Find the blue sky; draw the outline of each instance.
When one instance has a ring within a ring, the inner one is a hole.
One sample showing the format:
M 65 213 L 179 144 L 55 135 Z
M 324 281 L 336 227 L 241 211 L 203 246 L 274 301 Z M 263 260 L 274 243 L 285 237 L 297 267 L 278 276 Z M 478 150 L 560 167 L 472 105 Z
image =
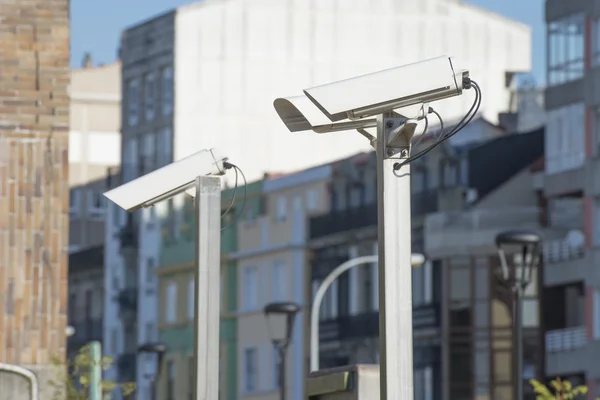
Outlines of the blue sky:
M 71 64 L 74 68 L 80 66 L 83 55 L 86 51 L 91 52 L 95 63 L 108 63 L 116 60 L 117 48 L 121 31 L 128 26 L 168 10 L 193 1 L 194 0 L 107 0 L 101 1 L 79 0 L 71 0 L 72 36 L 71 42 L 72 48 Z M 533 74 L 538 84 L 543 84 L 545 80 L 544 64 L 545 60 L 544 13 L 544 0 L 466 0 L 466 2 L 489 10 L 532 26 L 533 54 Z

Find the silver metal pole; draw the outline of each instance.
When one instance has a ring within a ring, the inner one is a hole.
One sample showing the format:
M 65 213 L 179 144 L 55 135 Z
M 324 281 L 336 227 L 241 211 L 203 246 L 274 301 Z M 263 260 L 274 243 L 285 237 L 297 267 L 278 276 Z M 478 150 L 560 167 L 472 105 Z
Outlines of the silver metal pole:
M 195 253 L 196 266 L 194 287 L 195 295 L 194 322 L 194 373 L 195 378 L 193 400 L 217 400 L 219 392 L 219 349 L 220 341 L 219 337 L 220 315 L 220 265 L 221 193 L 221 185 L 219 177 L 201 176 L 196 178 L 195 214 L 196 218 L 195 229 L 196 240 Z
M 410 165 L 406 164 L 395 172 L 394 165 L 406 159 L 410 152 L 410 137 L 398 137 L 394 142 L 394 148 L 388 145 L 392 132 L 401 126 L 402 119 L 383 114 L 378 117 L 377 132 L 378 233 L 379 251 L 378 269 L 379 273 L 380 367 L 380 400 L 413 400 L 412 296 L 411 277 L 411 252 Z

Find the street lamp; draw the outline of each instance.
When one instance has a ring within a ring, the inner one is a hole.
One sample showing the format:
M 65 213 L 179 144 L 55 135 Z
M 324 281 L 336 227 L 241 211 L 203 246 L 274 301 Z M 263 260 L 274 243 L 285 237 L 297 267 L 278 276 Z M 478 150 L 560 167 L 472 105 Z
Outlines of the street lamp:
M 156 400 L 157 396 L 157 392 L 156 387 L 158 380 L 162 364 L 162 360 L 163 356 L 166 351 L 166 345 L 162 343 L 148 343 L 143 345 L 138 348 L 138 353 L 152 353 L 157 355 L 157 362 L 156 371 L 153 379 L 152 380 L 152 400 Z
M 524 230 L 510 230 L 498 234 L 495 240 L 500 260 L 500 272 L 502 281 L 513 291 L 513 333 L 515 349 L 513 374 L 514 380 L 515 400 L 523 400 L 523 343 L 522 310 L 522 296 L 526 288 L 532 279 L 533 272 L 539 260 L 542 239 L 541 235 L 534 231 Z M 507 260 L 508 256 L 512 256 L 512 260 Z
M 269 304 L 264 307 L 264 313 L 268 324 L 269 332 L 273 345 L 278 357 L 278 379 L 280 394 L 280 400 L 285 400 L 286 396 L 285 382 L 286 374 L 286 358 L 287 350 L 291 342 L 293 330 L 293 326 L 296 315 L 300 310 L 300 306 L 292 302 L 275 302 Z

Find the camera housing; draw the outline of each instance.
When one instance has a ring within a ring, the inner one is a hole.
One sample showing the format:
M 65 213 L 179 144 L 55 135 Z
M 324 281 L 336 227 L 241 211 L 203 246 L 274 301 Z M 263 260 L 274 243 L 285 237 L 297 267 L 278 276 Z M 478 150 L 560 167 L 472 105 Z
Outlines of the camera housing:
M 303 90 L 305 96 L 279 98 L 274 101 L 274 106 L 278 114 L 289 130 L 293 132 L 305 130 L 328 131 L 354 129 L 356 124 L 343 128 L 318 129 L 346 119 L 353 121 L 375 116 L 390 111 L 418 104 L 431 102 L 462 94 L 464 80 L 470 75 L 467 70 L 458 69 L 452 57 L 442 56 L 434 58 L 311 88 Z
M 224 163 L 228 158 L 221 156 L 216 149 L 205 149 L 170 164 L 115 188 L 104 193 L 107 198 L 115 203 L 126 211 L 134 211 L 143 207 L 148 207 L 188 189 L 195 184 L 197 176 L 219 176 L 225 173 Z

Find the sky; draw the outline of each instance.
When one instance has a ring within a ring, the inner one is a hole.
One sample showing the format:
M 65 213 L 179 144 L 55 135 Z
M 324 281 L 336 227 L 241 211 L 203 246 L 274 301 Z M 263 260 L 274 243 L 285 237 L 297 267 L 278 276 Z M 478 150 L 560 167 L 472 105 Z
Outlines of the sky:
M 71 0 L 71 52 L 71 65 L 76 68 L 80 66 L 85 52 L 90 52 L 95 63 L 109 63 L 115 61 L 119 42 L 120 34 L 124 28 L 181 5 L 193 2 L 193 0 L 105 0 L 101 1 L 79 0 Z M 545 81 L 545 53 L 544 0 L 466 0 L 464 1 L 529 25 L 532 29 L 532 60 L 533 68 L 532 73 L 537 85 L 543 85 Z

